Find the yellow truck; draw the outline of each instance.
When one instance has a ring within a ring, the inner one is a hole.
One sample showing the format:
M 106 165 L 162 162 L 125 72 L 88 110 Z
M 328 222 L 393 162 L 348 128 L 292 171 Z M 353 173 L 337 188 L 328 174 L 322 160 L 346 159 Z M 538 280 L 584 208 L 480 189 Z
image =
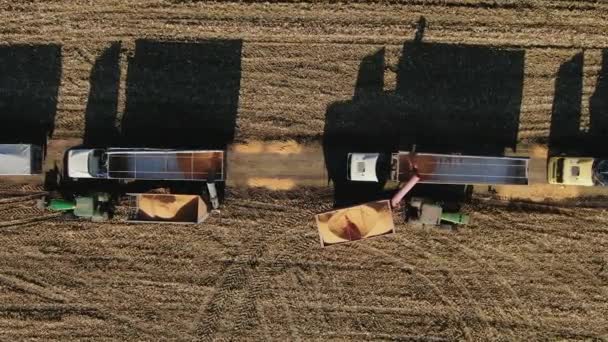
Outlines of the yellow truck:
M 551 184 L 589 186 L 601 186 L 608 185 L 608 160 L 598 159 L 587 157 L 553 157 L 549 159 L 547 170 L 548 172 L 548 182 Z

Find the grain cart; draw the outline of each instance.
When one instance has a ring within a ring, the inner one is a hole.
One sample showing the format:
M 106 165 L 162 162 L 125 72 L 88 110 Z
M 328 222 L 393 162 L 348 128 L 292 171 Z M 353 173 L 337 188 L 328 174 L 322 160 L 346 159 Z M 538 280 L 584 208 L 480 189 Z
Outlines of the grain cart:
M 330 245 L 348 242 L 370 238 L 393 233 L 395 232 L 392 210 L 389 200 L 370 202 L 347 208 L 339 209 L 319 214 L 314 217 L 317 225 L 320 238 L 320 242 L 322 247 Z
M 528 185 L 528 158 L 500 157 L 475 156 L 423 153 L 397 152 L 390 155 L 375 153 L 350 153 L 347 158 L 347 179 L 354 181 L 379 182 L 379 178 L 401 182 L 410 179 L 416 168 L 421 183 L 448 184 L 495 184 Z
M 192 224 L 201 223 L 208 217 L 209 211 L 208 207 L 201 197 L 196 195 L 159 194 L 147 193 L 141 194 L 128 194 L 130 198 L 129 203 L 129 215 L 128 220 L 131 222 L 154 223 L 169 223 Z
M 416 173 L 416 169 L 414 166 L 413 174 L 410 179 L 402 184 L 400 189 L 394 194 L 390 200 L 381 200 L 319 214 L 314 217 L 317 225 L 322 248 L 329 245 L 354 241 L 390 234 L 395 232 L 395 227 L 393 219 L 393 209 L 399 208 L 402 200 L 419 181 L 420 177 Z

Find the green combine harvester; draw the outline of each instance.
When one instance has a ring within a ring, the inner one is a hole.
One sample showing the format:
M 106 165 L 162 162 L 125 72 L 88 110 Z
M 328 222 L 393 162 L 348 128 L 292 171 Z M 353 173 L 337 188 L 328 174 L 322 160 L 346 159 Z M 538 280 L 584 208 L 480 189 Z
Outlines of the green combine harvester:
M 406 209 L 406 216 L 409 223 L 422 226 L 433 226 L 451 230 L 460 225 L 467 225 L 470 221 L 469 215 L 461 212 L 444 212 L 443 206 L 440 204 L 435 202 L 420 198 L 413 197 L 409 202 Z
M 51 199 L 44 205 L 47 210 L 58 212 L 71 212 L 75 217 L 90 219 L 95 222 L 107 221 L 109 218 L 111 197 L 106 193 L 97 193 L 85 196 L 76 196 L 73 201 L 62 199 Z

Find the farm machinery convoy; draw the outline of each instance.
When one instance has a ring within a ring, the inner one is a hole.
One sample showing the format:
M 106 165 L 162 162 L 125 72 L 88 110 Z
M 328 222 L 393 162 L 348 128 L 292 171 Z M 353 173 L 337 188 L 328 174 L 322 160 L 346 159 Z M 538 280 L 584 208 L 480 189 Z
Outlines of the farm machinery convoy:
M 380 215 L 372 209 L 380 202 L 372 202 L 316 216 L 322 246 L 333 243 L 347 242 L 387 234 L 395 230 L 377 229 L 378 224 L 393 227 L 392 210 L 401 210 L 409 223 L 423 226 L 452 227 L 469 223 L 468 215 L 458 212 L 448 212 L 441 203 L 427 198 L 412 197 L 402 209 L 402 201 L 417 183 L 466 185 L 477 184 L 527 185 L 529 181 L 529 158 L 471 156 L 407 152 L 402 151 L 390 154 L 376 153 L 348 153 L 347 158 L 347 180 L 355 182 L 383 182 L 387 181 L 400 182 L 400 187 L 383 208 L 384 215 Z M 335 219 L 344 216 L 343 220 Z
M 354 182 L 400 182 L 399 188 L 390 200 L 370 202 L 317 215 L 316 220 L 322 246 L 369 238 L 394 232 L 393 210 L 399 210 L 410 224 L 422 226 L 432 226 L 452 229 L 460 225 L 469 224 L 469 215 L 459 212 L 458 208 L 453 211 L 446 210 L 451 206 L 429 198 L 411 197 L 402 208 L 402 201 L 417 183 L 456 185 L 528 185 L 530 181 L 529 158 L 519 157 L 496 157 L 404 152 L 388 153 L 349 153 L 347 157 L 347 180 Z M 590 158 L 574 158 L 561 156 L 550 158 L 547 167 L 546 179 L 549 184 L 591 186 L 608 184 L 608 161 Z
M 220 204 L 217 184 L 225 182 L 225 153 L 221 150 L 191 150 L 136 148 L 119 148 L 95 149 L 73 148 L 66 151 L 64 169 L 58 178 L 60 198 L 48 198 L 39 202 L 40 207 L 51 211 L 65 213 L 75 217 L 101 221 L 108 220 L 114 211 L 114 203 L 118 203 L 127 195 L 128 221 L 143 222 L 201 223 L 210 212 L 218 209 Z M 32 175 L 41 173 L 43 156 L 41 146 L 18 145 L 0 145 L 0 162 L 2 175 Z M 121 185 L 129 188 L 129 183 L 148 182 L 148 187 L 162 187 L 154 190 L 162 193 L 130 193 L 124 194 L 119 190 Z M 167 189 L 175 185 L 192 193 L 167 193 Z
M 217 185 L 226 181 L 226 156 L 224 150 L 191 150 L 136 148 L 72 148 L 65 153 L 61 184 L 75 190 L 64 198 L 49 198 L 40 205 L 46 209 L 96 221 L 106 220 L 114 213 L 113 205 L 127 199 L 128 220 L 134 222 L 149 222 L 200 223 L 207 217 L 208 213 L 220 207 Z M 416 184 L 472 185 L 528 185 L 530 181 L 530 159 L 523 157 L 501 157 L 424 153 L 402 151 L 391 153 L 349 153 L 346 158 L 347 172 L 345 179 L 353 184 L 371 182 L 401 184 L 392 198 L 340 209 L 315 216 L 323 245 L 351 241 L 394 232 L 393 211 L 398 210 L 410 224 L 448 228 L 469 223 L 469 217 L 440 199 L 415 196 L 403 201 Z M 546 183 L 553 184 L 591 186 L 608 184 L 608 160 L 559 156 L 548 159 L 546 170 Z M 42 173 L 43 158 L 42 147 L 23 144 L 0 145 L 0 175 L 33 175 Z M 188 191 L 144 193 L 136 191 L 123 191 L 118 198 L 113 192 L 116 188 L 138 182 L 147 182 L 168 187 L 178 184 L 189 184 Z M 111 191 L 103 186 L 112 187 Z

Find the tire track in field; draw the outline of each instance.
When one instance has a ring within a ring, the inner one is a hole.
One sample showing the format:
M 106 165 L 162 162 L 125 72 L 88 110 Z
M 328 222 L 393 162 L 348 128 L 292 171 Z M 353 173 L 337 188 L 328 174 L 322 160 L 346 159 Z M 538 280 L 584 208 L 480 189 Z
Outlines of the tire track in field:
M 200 310 L 195 335 L 206 340 L 214 340 L 222 322 L 224 315 L 236 310 L 236 319 L 230 319 L 236 324 L 234 334 L 238 335 L 250 330 L 263 321 L 257 315 L 260 311 L 257 306 L 257 300 L 261 295 L 263 288 L 262 281 L 265 277 L 266 269 L 258 266 L 258 259 L 264 255 L 266 248 L 266 241 L 265 234 L 258 233 L 253 235 L 248 235 L 247 239 L 254 242 L 247 244 L 244 249 L 239 250 L 239 256 L 235 255 L 233 260 L 225 261 L 225 267 L 214 286 L 215 290 L 209 297 L 205 306 Z M 260 228 L 257 224 L 254 228 L 254 232 Z
M 357 249 L 362 249 L 371 252 L 375 255 L 380 255 L 387 258 L 395 264 L 399 265 L 409 273 L 425 282 L 437 297 L 450 308 L 450 315 L 460 327 L 461 331 L 465 336 L 467 340 L 473 339 L 470 335 L 469 330 L 465 322 L 462 318 L 461 312 L 455 302 L 450 299 L 441 289 L 439 285 L 437 284 L 426 275 L 420 272 L 417 272 L 415 267 L 407 263 L 401 258 L 380 250 L 368 244 L 362 244 L 354 246 Z M 408 242 L 412 247 L 413 249 L 417 249 L 424 253 L 425 253 L 422 249 L 414 244 Z
M 493 265 L 480 256 L 474 251 L 468 247 L 453 239 L 448 239 L 439 235 L 438 239 L 442 241 L 446 244 L 455 246 L 462 251 L 470 258 L 480 265 L 482 269 L 489 269 L 494 276 L 493 278 L 500 284 L 509 296 L 512 301 L 517 304 L 519 315 L 525 317 L 526 324 L 532 324 L 537 329 L 542 328 L 542 326 L 537 324 L 535 319 L 522 310 L 525 306 L 522 300 L 517 293 L 516 293 L 507 280 Z M 489 324 L 487 328 L 491 328 Z
M 234 259 L 223 261 L 227 264 L 220 278 L 216 281 L 215 290 L 202 310 L 200 322 L 196 330 L 197 336 L 204 336 L 208 339 L 213 339 L 223 322 L 223 317 L 226 311 L 237 310 L 238 317 L 235 321 L 234 331 L 237 335 L 244 330 L 250 330 L 257 326 L 261 329 L 267 329 L 258 325 L 265 323 L 264 310 L 260 309 L 258 301 L 267 287 L 267 277 L 275 271 L 276 267 L 274 262 L 266 262 L 263 257 L 268 253 L 268 245 L 287 235 L 290 228 L 297 227 L 295 219 L 309 219 L 313 213 L 312 209 L 300 206 L 300 210 L 293 211 L 294 206 L 283 204 L 276 204 L 276 199 L 267 197 L 267 192 L 258 193 L 254 192 L 251 198 L 241 200 L 228 206 L 232 210 L 257 211 L 256 217 L 264 218 L 251 228 L 256 234 L 247 236 L 247 243 Z M 241 300 L 235 308 L 233 303 L 237 298 Z M 297 338 L 297 331 L 292 331 L 292 337 Z M 274 222 L 269 226 L 263 226 L 264 222 Z M 273 260 L 282 259 L 278 254 Z M 279 220 L 273 220 L 276 215 Z M 260 194 L 265 201 L 261 201 Z
M 66 303 L 67 299 L 64 294 L 56 291 L 52 291 L 48 289 L 44 286 L 35 282 L 29 281 L 22 277 L 18 277 L 10 274 L 4 273 L 0 273 L 0 283 L 10 288 L 15 291 L 22 292 L 34 295 L 39 297 L 43 299 L 49 300 L 58 303 Z

